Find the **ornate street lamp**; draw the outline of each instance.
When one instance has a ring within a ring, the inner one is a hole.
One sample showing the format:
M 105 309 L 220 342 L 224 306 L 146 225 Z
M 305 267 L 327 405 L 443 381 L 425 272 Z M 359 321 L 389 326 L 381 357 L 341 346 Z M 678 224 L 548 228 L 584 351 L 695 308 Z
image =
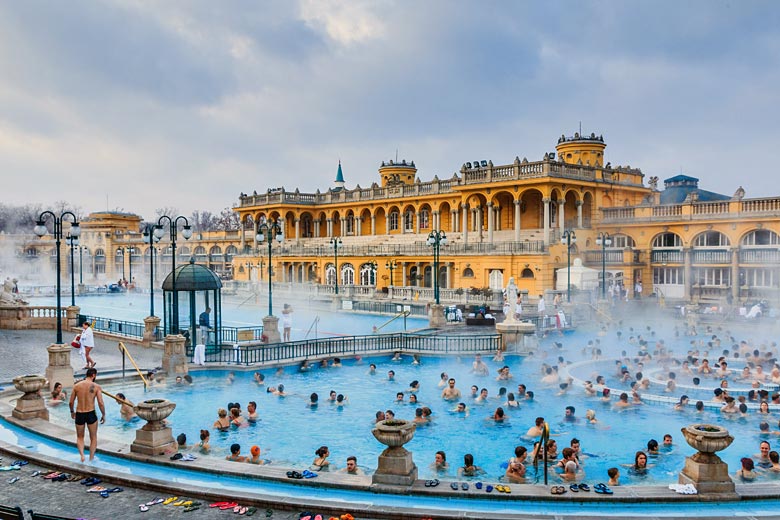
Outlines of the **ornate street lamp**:
M 280 222 L 277 218 L 276 220 L 268 220 L 259 226 L 256 237 L 258 243 L 268 242 L 268 287 L 269 291 L 268 298 L 268 316 L 273 316 L 272 309 L 272 251 L 273 239 L 275 238 L 278 243 L 282 243 L 284 239 L 283 231 Z
M 70 248 L 70 264 L 71 286 L 71 306 L 75 306 L 75 273 L 74 252 L 74 248 L 79 246 L 79 238 L 70 234 L 66 235 L 66 242 Z
M 83 273 L 82 258 L 83 260 L 82 254 L 86 247 L 87 246 L 79 246 L 79 268 L 80 272 L 79 274 L 80 286 L 83 285 Z
M 176 279 L 175 275 L 176 263 L 176 240 L 179 220 L 184 220 L 184 225 L 182 231 L 182 235 L 186 241 L 192 236 L 192 230 L 186 217 L 180 216 L 173 219 L 167 215 L 163 215 L 158 219 L 158 223 L 154 228 L 154 234 L 157 239 L 161 239 L 164 235 L 163 221 L 167 221 L 170 233 L 170 237 L 172 250 L 172 293 L 173 303 L 172 308 L 173 320 L 170 332 L 173 334 L 178 334 L 179 326 L 178 299 L 178 294 L 176 291 Z
M 134 248 L 129 246 L 117 248 L 117 253 L 121 253 L 122 257 L 122 265 L 123 279 L 128 281 L 132 285 L 132 255 L 134 251 Z M 129 278 L 125 278 L 125 270 L 124 259 L 128 254 L 129 274 Z
M 338 295 L 339 293 L 339 289 L 338 282 L 339 278 L 338 259 L 338 250 L 344 246 L 340 237 L 335 237 L 330 239 L 330 244 L 333 249 L 334 253 L 335 275 L 335 294 Z
M 599 232 L 596 241 L 597 245 L 601 246 L 602 250 L 602 299 L 606 299 L 606 284 L 605 269 L 606 259 L 605 255 L 606 247 L 611 246 L 612 240 L 609 234 L 605 232 Z
M 439 285 L 439 266 L 440 250 L 441 246 L 446 245 L 448 241 L 445 233 L 440 230 L 434 230 L 428 235 L 427 244 L 433 248 L 434 266 L 434 275 L 433 279 L 434 283 L 434 290 L 435 302 L 438 306 L 440 302 Z
M 388 268 L 390 272 L 390 284 L 391 288 L 394 284 L 393 274 L 393 270 L 397 268 L 398 266 L 395 260 L 391 258 L 386 264 L 386 268 Z
M 143 242 L 150 245 L 150 316 L 154 316 L 154 256 L 156 247 L 155 244 L 160 239 L 155 236 L 154 231 L 155 226 L 151 224 L 146 224 L 146 227 L 143 233 Z
M 576 235 L 574 230 L 565 230 L 561 237 L 561 242 L 567 249 L 567 302 L 571 302 L 571 282 L 570 278 L 571 266 L 571 248 L 572 244 L 576 243 Z
M 81 230 L 77 217 L 72 212 L 68 211 L 63 212 L 59 217 L 52 212 L 47 210 L 41 213 L 34 228 L 35 234 L 39 237 L 43 237 L 48 231 L 46 225 L 46 217 L 51 216 L 54 222 L 53 237 L 54 235 L 56 246 L 56 259 L 57 281 L 56 292 L 57 336 L 57 344 L 62 344 L 61 287 L 61 264 L 60 247 L 63 236 L 63 220 L 65 216 L 71 216 L 72 220 L 70 228 L 70 235 L 77 238 L 80 234 Z

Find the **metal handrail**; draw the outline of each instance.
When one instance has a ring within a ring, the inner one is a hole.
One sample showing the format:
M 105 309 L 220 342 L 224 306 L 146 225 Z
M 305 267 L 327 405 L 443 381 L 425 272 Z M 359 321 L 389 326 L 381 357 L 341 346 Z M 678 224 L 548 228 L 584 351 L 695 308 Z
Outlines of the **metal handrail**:
M 125 356 L 130 359 L 131 364 L 132 364 L 140 377 L 144 384 L 144 390 L 148 389 L 148 382 L 138 366 L 132 356 L 127 349 L 123 342 L 119 341 L 118 344 L 118 349 L 122 352 L 123 356 L 122 361 L 122 370 L 123 378 L 124 380 L 125 366 Z
M 308 339 L 309 334 L 310 334 L 312 329 L 315 329 L 315 339 L 317 339 L 317 332 L 316 325 L 319 323 L 320 319 L 319 315 L 316 315 L 312 323 L 306 333 L 304 339 Z
M 397 319 L 403 316 L 405 318 L 404 319 L 410 315 L 410 311 L 404 310 L 391 318 L 386 322 L 380 326 L 376 328 L 375 332 L 379 331 L 386 326 Z M 404 323 L 404 329 L 406 329 L 406 323 Z

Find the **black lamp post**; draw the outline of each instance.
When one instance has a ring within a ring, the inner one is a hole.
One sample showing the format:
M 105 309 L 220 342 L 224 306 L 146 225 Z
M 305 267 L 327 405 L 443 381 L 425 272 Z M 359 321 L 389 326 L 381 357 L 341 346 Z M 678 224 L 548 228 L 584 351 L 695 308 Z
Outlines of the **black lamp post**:
M 66 237 L 66 241 L 70 248 L 70 264 L 71 286 L 71 306 L 75 306 L 75 274 L 74 251 L 74 247 L 78 247 L 79 242 L 79 238 L 68 234 Z
M 396 267 L 397 269 L 397 264 L 395 260 L 391 260 L 386 263 L 386 268 L 388 268 L 390 272 L 390 286 L 393 286 L 393 280 L 394 282 L 393 275 L 393 271 Z
M 606 260 L 605 255 L 606 247 L 611 246 L 612 240 L 609 234 L 605 232 L 599 232 L 597 236 L 596 243 L 597 245 L 601 246 L 602 250 L 602 299 L 606 299 L 606 285 L 605 268 Z
M 272 248 L 274 237 L 280 244 L 284 239 L 283 229 L 278 219 L 273 221 L 269 219 L 258 227 L 256 238 L 258 243 L 268 242 L 268 289 L 269 293 L 268 298 L 268 316 L 273 316 L 272 309 Z
M 70 235 L 77 238 L 80 234 L 81 230 L 77 217 L 71 211 L 64 211 L 59 217 L 54 213 L 48 210 L 41 213 L 34 228 L 34 232 L 38 237 L 42 237 L 48 232 L 45 222 L 47 216 L 51 216 L 54 222 L 53 235 L 56 241 L 57 275 L 57 295 L 56 302 L 57 324 L 57 344 L 62 344 L 61 301 L 61 264 L 60 247 L 63 236 L 63 220 L 65 216 L 71 215 L 72 219 L 70 230 Z
M 132 255 L 134 251 L 134 247 L 127 246 L 125 247 L 118 247 L 117 252 L 122 252 L 122 257 L 123 263 L 122 265 L 123 279 L 127 280 L 132 285 Z M 126 255 L 128 255 L 129 274 L 129 278 L 125 278 L 125 269 L 124 260 Z
M 163 221 L 167 221 L 169 227 L 172 253 L 172 272 L 173 276 L 172 283 L 172 293 L 173 303 L 172 308 L 173 320 L 170 331 L 174 334 L 178 334 L 179 328 L 178 297 L 176 290 L 176 279 L 175 275 L 176 263 L 176 240 L 179 220 L 183 220 L 184 224 L 182 232 L 182 235 L 186 241 L 192 236 L 192 230 L 186 217 L 182 216 L 178 216 L 173 219 L 167 215 L 163 215 L 158 220 L 158 222 L 154 229 L 154 234 L 157 239 L 161 239 L 164 235 Z
M 122 257 L 122 279 L 124 280 L 126 279 L 125 272 L 125 261 L 124 263 L 125 257 L 125 252 L 124 248 L 120 247 L 118 248 L 117 249 L 117 253 L 121 253 Z
M 80 285 L 83 285 L 83 271 L 82 258 L 83 260 L 82 254 L 85 248 L 85 246 L 79 246 L 79 271 L 80 269 L 79 277 Z
M 571 282 L 570 278 L 571 266 L 571 248 L 572 244 L 576 243 L 576 235 L 574 230 L 565 230 L 561 237 L 561 243 L 567 247 L 567 302 L 571 301 L 570 297 L 571 295 Z
M 160 240 L 154 235 L 154 226 L 151 224 L 147 224 L 143 234 L 143 242 L 150 245 L 150 316 L 154 316 L 154 265 L 155 243 Z
M 371 270 L 373 281 L 373 285 L 376 286 L 377 284 L 377 277 L 378 263 L 376 260 L 372 260 L 368 263 L 371 268 Z
M 339 288 L 338 283 L 339 279 L 338 258 L 338 249 L 344 246 L 340 237 L 335 237 L 330 239 L 330 244 L 333 249 L 334 253 L 335 281 L 335 294 L 338 295 L 339 293 Z
M 427 244 L 433 248 L 434 266 L 434 278 L 433 276 L 435 302 L 438 306 L 440 302 L 439 285 L 439 268 L 440 250 L 441 246 L 446 245 L 448 240 L 445 233 L 440 230 L 434 230 L 428 235 Z

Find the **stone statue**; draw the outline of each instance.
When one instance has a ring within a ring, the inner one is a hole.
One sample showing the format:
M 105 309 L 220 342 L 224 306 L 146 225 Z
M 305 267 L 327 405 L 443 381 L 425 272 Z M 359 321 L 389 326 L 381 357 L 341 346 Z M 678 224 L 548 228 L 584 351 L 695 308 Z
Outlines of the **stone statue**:
M 0 305 L 27 305 L 27 302 L 20 298 L 14 291 L 15 286 L 18 281 L 16 278 L 12 280 L 7 277 L 3 283 L 2 292 L 0 292 Z
M 518 296 L 518 287 L 516 286 L 514 277 L 510 277 L 508 284 L 505 290 L 505 294 L 509 310 L 506 316 L 505 322 L 515 322 L 515 308 Z
M 733 199 L 737 200 L 741 200 L 743 199 L 745 195 L 745 191 L 743 187 L 741 186 L 740 185 L 734 194 Z

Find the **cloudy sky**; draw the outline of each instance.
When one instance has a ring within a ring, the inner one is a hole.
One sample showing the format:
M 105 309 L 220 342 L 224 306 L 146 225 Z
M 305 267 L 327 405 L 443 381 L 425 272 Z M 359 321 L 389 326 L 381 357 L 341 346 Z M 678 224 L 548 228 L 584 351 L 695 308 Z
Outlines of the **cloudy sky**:
M 14 203 L 71 200 L 87 211 L 122 209 L 150 217 L 158 207 L 174 206 L 187 215 L 194 209 L 217 211 L 236 202 L 238 194 L 277 186 L 309 192 L 330 187 L 341 159 L 348 187 L 371 185 L 381 161 L 397 157 L 415 160 L 422 180 L 451 175 L 465 162 L 486 158 L 505 165 L 518 156 L 536 160 L 554 147 L 558 136 L 575 132 L 581 120 L 583 131 L 605 135 L 608 160 L 663 178 L 682 172 L 701 178 L 703 188 L 731 195 L 741 183 L 749 196 L 780 195 L 775 171 L 780 161 L 780 4 L 773 1 L 492 1 L 290 0 L 266 1 L 27 0 L 0 4 L 0 194 Z

